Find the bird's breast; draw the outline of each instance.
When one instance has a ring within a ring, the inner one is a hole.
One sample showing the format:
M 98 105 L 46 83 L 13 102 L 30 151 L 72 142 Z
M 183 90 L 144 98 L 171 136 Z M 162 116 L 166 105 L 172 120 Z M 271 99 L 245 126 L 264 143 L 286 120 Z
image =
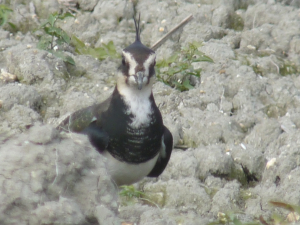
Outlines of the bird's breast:
M 134 164 L 144 162 L 156 156 L 160 148 L 161 141 L 162 135 L 160 124 L 153 118 L 150 120 L 155 122 L 150 122 L 146 125 L 142 125 L 137 128 L 131 126 L 130 119 L 127 125 L 125 125 L 125 130 L 120 127 L 119 134 L 109 136 L 111 137 L 109 143 L 108 150 L 113 156 L 121 161 L 123 161 Z
M 110 174 L 112 179 L 118 186 L 122 185 L 126 185 L 134 183 L 140 180 L 144 177 L 148 175 L 153 168 L 157 160 L 159 154 L 158 154 L 153 158 L 145 162 L 137 164 L 129 164 L 126 162 L 121 162 L 111 155 L 111 153 L 107 151 L 106 150 L 103 154 L 107 160 L 106 163 L 108 173 Z
M 110 106 L 107 111 L 101 115 L 101 126 L 109 136 L 109 143 L 107 149 L 108 152 L 117 160 L 131 164 L 137 164 L 146 162 L 156 156 L 159 151 L 164 128 L 161 115 L 154 101 L 153 96 L 142 96 L 136 94 L 132 96 L 127 95 L 122 96 L 117 93 L 113 97 Z

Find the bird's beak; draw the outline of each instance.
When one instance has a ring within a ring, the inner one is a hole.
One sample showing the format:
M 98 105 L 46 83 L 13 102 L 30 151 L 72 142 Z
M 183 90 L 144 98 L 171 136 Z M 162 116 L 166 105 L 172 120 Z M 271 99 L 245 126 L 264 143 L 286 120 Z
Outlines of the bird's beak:
M 135 79 L 136 81 L 138 86 L 138 90 L 141 90 L 143 86 L 143 83 L 144 73 L 140 71 L 135 75 Z

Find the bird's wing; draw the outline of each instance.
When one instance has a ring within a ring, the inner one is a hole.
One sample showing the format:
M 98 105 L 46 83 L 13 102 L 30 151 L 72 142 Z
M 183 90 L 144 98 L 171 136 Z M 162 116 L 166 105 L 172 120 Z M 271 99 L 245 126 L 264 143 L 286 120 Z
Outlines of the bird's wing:
M 107 100 L 99 104 L 96 104 L 79 110 L 75 112 L 64 117 L 59 123 L 56 127 L 58 130 L 68 132 L 75 132 L 79 133 L 86 134 L 93 145 L 100 153 L 104 151 L 107 147 L 109 142 L 109 137 L 107 133 L 98 125 L 101 124 L 101 114 L 108 109 L 111 99 L 112 98 L 108 98 Z
M 84 108 L 72 113 L 65 116 L 60 120 L 56 126 L 57 129 L 61 131 L 70 132 L 76 132 L 80 133 L 84 131 L 89 125 L 95 121 L 99 124 L 100 115 L 105 111 L 106 111 L 109 106 L 111 98 L 109 98 L 103 102 L 99 104 L 97 104 Z
M 97 125 L 97 121 L 94 121 L 91 123 L 82 131 L 80 133 L 86 134 L 89 138 L 90 141 L 95 148 L 101 153 L 106 149 L 109 143 L 109 136 L 106 131 Z
M 161 149 L 160 154 L 156 163 L 154 167 L 151 172 L 146 176 L 150 177 L 157 177 L 163 172 L 167 165 L 171 155 L 173 147 L 173 138 L 171 133 L 164 125 L 164 132 Z

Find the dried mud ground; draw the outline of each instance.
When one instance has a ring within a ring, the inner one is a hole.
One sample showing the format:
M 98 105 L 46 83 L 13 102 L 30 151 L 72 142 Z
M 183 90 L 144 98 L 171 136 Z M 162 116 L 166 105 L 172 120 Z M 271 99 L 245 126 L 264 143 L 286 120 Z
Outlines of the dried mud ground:
M 33 32 L 50 13 L 65 10 L 69 1 L 40 0 L 26 1 L 17 0 L 12 1 L 0 1 L 7 4 L 13 11 L 9 14 L 8 21 L 15 25 L 18 30 L 13 32 L 7 23 L 0 28 L 0 65 L 1 69 L 0 102 L 0 224 L 97 224 L 106 225 L 122 223 L 148 225 L 198 225 L 216 221 L 226 213 L 234 216 L 242 222 L 258 221 L 261 215 L 268 222 L 274 213 L 297 223 L 299 216 L 269 204 L 270 201 L 279 201 L 300 206 L 300 77 L 300 18 L 299 1 L 269 0 L 258 1 L 232 0 L 226 2 L 221 0 L 155 1 L 140 0 L 136 1 L 93 1 L 77 0 L 76 18 L 67 18 L 58 25 L 69 34 L 73 34 L 88 44 L 98 47 L 112 39 L 119 52 L 134 40 L 134 25 L 131 17 L 133 4 L 136 11 L 141 12 L 142 28 L 141 38 L 145 45 L 150 46 L 187 16 L 193 14 L 195 18 L 179 32 L 175 34 L 157 50 L 157 60 L 169 57 L 176 51 L 193 41 L 202 43 L 200 50 L 213 59 L 214 63 L 200 62 L 192 64 L 196 68 L 202 68 L 201 76 L 194 89 L 182 93 L 157 81 L 153 89 L 156 102 L 162 112 L 165 124 L 174 135 L 174 144 L 188 146 L 185 150 L 175 148 L 168 167 L 158 179 L 146 179 L 135 185 L 135 189 L 145 193 L 144 199 L 125 200 L 120 198 L 105 169 L 105 159 L 95 151 L 84 135 L 59 133 L 52 124 L 65 114 L 103 100 L 110 95 L 115 84 L 114 75 L 120 60 L 110 58 L 100 61 L 86 55 L 77 55 L 70 46 L 66 51 L 75 60 L 76 66 L 71 65 L 45 51 L 37 49 L 38 38 Z M 10 82 L 5 72 L 15 75 Z

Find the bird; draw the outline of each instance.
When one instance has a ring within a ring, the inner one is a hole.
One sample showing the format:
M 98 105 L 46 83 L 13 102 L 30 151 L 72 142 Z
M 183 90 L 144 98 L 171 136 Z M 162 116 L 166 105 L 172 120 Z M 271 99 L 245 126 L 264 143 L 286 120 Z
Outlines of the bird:
M 67 117 L 58 125 L 59 129 L 87 135 L 89 140 L 96 150 L 106 158 L 106 165 L 108 173 L 113 181 L 117 186 L 128 185 L 135 183 L 146 177 L 159 177 L 165 169 L 170 159 L 173 147 L 173 138 L 171 133 L 168 128 L 164 125 L 161 113 L 155 102 L 152 89 L 156 77 L 155 72 L 156 56 L 156 52 L 142 44 L 140 36 L 140 13 L 137 21 L 133 16 L 135 28 L 135 41 L 122 51 L 122 60 L 116 72 L 116 85 L 113 92 L 110 97 L 103 102 L 78 110 Z

